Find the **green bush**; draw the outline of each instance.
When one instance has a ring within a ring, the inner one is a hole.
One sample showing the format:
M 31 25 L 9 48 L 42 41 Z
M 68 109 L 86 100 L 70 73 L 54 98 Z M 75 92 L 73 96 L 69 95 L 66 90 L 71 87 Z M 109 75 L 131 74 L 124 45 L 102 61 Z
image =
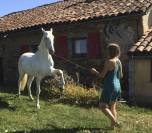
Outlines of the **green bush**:
M 49 77 L 51 76 L 49 76 L 45 78 L 42 80 L 42 85 L 41 83 L 42 87 L 43 88 L 53 88 L 51 89 L 55 88 L 59 88 L 60 86 L 61 79 L 60 75 L 55 75 L 53 76 Z M 62 74 L 64 75 L 64 79 L 66 84 L 75 84 L 75 83 L 74 79 L 65 72 Z
M 47 77 L 44 79 L 43 80 L 41 86 L 42 84 L 42 90 L 41 94 L 44 98 L 49 99 L 58 98 L 60 97 L 62 93 L 61 94 L 61 89 L 58 88 L 60 88 L 60 84 L 61 78 L 59 75 L 55 75 L 51 77 Z M 64 73 L 64 79 L 66 84 L 75 84 L 75 83 L 72 77 L 70 76 L 65 72 Z
M 64 95 L 65 97 L 74 98 L 77 100 L 82 99 L 89 99 L 87 100 L 92 99 L 96 99 L 97 96 L 98 98 L 98 91 L 96 89 L 92 88 L 86 89 L 88 88 L 84 88 L 80 86 L 72 84 L 70 85 L 71 84 L 67 85 L 64 91 Z
M 99 91 L 94 88 L 85 88 L 75 84 L 68 84 L 64 86 L 66 87 L 65 88 L 62 93 L 59 88 L 43 88 L 42 93 L 42 95 L 46 98 L 50 100 L 57 99 L 57 102 L 60 102 L 68 104 L 75 104 L 79 105 L 92 106 L 97 105 L 100 93 L 99 92 Z
M 72 103 L 83 105 L 92 105 L 97 104 L 99 96 L 99 92 L 94 88 L 85 88 L 78 85 L 70 84 L 68 85 L 67 85 L 64 91 L 64 101 L 65 99 L 68 103 L 68 101 Z
M 46 99 L 53 101 L 56 99 L 55 101 L 56 101 L 69 104 L 89 105 L 96 105 L 98 102 L 99 95 L 99 91 L 94 88 L 86 88 L 74 82 L 74 81 L 71 76 L 67 75 L 64 71 L 64 76 L 66 84 L 64 89 L 63 92 L 59 89 L 59 85 L 61 78 L 60 80 L 60 76 L 57 75 L 53 77 L 48 77 L 43 80 L 42 85 L 42 89 L 41 96 Z

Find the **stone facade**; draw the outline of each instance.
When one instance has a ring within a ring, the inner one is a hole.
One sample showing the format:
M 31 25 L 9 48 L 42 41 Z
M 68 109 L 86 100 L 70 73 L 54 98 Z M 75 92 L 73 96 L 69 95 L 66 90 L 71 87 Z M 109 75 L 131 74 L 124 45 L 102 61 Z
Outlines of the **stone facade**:
M 142 20 L 143 29 L 141 30 L 143 30 L 143 34 L 147 32 L 149 29 L 150 27 L 151 29 L 152 23 L 152 11 L 148 11 L 150 12 L 147 12 L 147 14 L 143 15 Z
M 138 22 L 139 18 L 137 16 L 127 17 L 126 15 L 126 17 L 114 19 L 111 19 L 103 21 L 94 21 L 87 23 L 88 22 L 74 24 L 70 24 L 66 25 L 67 24 L 58 25 L 53 27 L 53 33 L 55 36 L 62 35 L 67 35 L 69 40 L 69 38 L 78 37 L 82 37 L 86 36 L 90 32 L 99 32 L 100 34 L 101 48 L 101 54 L 100 58 L 96 59 L 82 58 L 72 58 L 69 54 L 67 59 L 73 62 L 77 63 L 81 65 L 89 68 L 91 67 L 95 67 L 99 69 L 101 69 L 104 61 L 105 59 L 105 49 L 108 43 L 117 43 L 120 45 L 122 52 L 121 61 L 122 59 L 124 69 L 125 77 L 126 75 L 124 82 L 126 82 L 128 70 L 128 61 L 127 52 L 130 46 L 136 41 L 137 41 L 139 33 L 138 34 L 139 29 L 137 28 L 141 27 L 140 23 Z M 21 31 L 14 33 L 9 34 L 4 38 L 0 39 L 1 49 L 3 49 L 0 54 L 3 59 L 3 75 L 4 83 L 7 84 L 14 83 L 16 84 L 18 79 L 18 75 L 17 64 L 19 56 L 21 55 L 20 50 L 21 45 L 38 45 L 40 41 L 42 35 L 40 29 L 36 30 L 31 30 Z M 56 62 L 56 64 L 60 64 L 60 62 Z M 61 68 L 61 65 L 56 66 Z M 70 42 L 67 44 L 70 45 Z M 49 25 L 48 30 L 50 27 Z M 70 52 L 70 47 L 69 50 Z
M 149 41 L 148 38 L 152 37 L 151 33 L 152 19 L 152 12 L 150 9 L 149 12 L 142 17 L 138 23 L 141 23 L 141 27 L 139 27 L 139 38 L 140 38 L 137 43 L 135 43 L 129 51 L 132 49 L 132 54 L 130 54 L 129 63 L 129 98 L 131 102 L 135 104 L 146 105 L 151 106 L 152 102 L 152 90 L 151 92 L 152 88 L 152 65 L 151 46 L 151 38 Z
M 10 34 L 5 37 L 6 38 L 1 39 L 0 43 L 1 45 L 1 49 L 3 49 L 2 54 L 0 54 L 3 59 L 3 65 L 2 63 L 3 69 L 3 80 L 4 84 L 10 84 L 15 83 L 16 85 L 18 78 L 18 72 L 17 67 L 18 59 L 21 54 L 20 47 L 21 49 L 21 45 L 23 45 L 28 44 L 26 45 L 37 44 L 35 45 L 39 44 L 40 40 L 40 32 L 35 32 L 37 31 L 32 32 L 26 31 L 27 32 L 22 32 Z
M 132 90 L 133 95 L 134 93 L 133 101 L 135 104 L 146 105 L 151 105 L 152 103 L 152 83 L 151 66 L 151 59 L 141 58 L 142 59 L 134 58 L 134 66 L 132 66 L 132 69 L 134 69 L 133 78 L 132 76 L 132 81 L 134 81 L 134 83 L 132 87 L 133 87 Z

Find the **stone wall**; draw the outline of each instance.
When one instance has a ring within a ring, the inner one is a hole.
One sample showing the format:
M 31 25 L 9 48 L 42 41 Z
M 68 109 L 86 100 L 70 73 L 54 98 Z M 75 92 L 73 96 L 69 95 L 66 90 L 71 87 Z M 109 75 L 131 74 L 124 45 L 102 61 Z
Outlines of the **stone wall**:
M 3 67 L 4 83 L 7 84 L 16 84 L 18 79 L 18 70 L 17 66 L 18 62 L 18 59 L 21 54 L 20 48 L 21 50 L 21 45 L 25 45 L 25 44 L 29 45 L 34 44 L 39 44 L 40 38 L 40 32 L 30 32 L 26 31 L 28 32 L 23 32 L 11 34 L 1 40 L 0 45 L 1 43 L 1 48 L 3 45 L 3 54 L 1 55 L 3 59 Z
M 144 105 L 149 104 L 149 106 L 152 102 L 151 97 L 152 97 L 151 92 L 152 87 L 151 89 L 152 84 L 151 79 L 151 60 L 149 56 L 149 59 L 144 58 L 144 57 L 140 56 L 140 58 L 137 58 L 133 56 L 131 56 L 129 60 L 130 60 L 129 73 L 129 100 L 134 104 L 138 103 L 139 104 Z M 152 12 L 150 9 L 146 14 L 141 17 L 139 17 L 137 18 L 138 28 L 138 36 L 140 39 L 142 35 L 146 33 L 147 30 L 151 28 L 152 24 Z
M 91 23 L 84 23 L 74 24 L 53 26 L 53 33 L 55 36 L 62 35 L 66 35 L 69 37 L 67 38 L 73 37 L 86 36 L 90 32 L 99 32 L 101 37 L 100 40 L 102 45 L 101 50 L 102 51 L 101 58 L 97 59 L 91 60 L 87 58 L 77 59 L 72 59 L 69 54 L 69 56 L 67 59 L 86 67 L 95 67 L 100 70 L 102 68 L 103 62 L 104 62 L 106 53 L 105 54 L 105 49 L 108 43 L 117 43 L 120 45 L 122 52 L 121 60 L 123 61 L 125 69 L 124 69 L 127 73 L 127 69 L 126 64 L 128 63 L 127 52 L 130 46 L 137 40 L 138 36 L 138 28 L 137 17 L 132 17 L 128 18 L 109 20 L 99 22 Z M 32 31 L 28 30 L 30 31 L 22 32 L 17 32 L 12 34 L 8 34 L 8 36 L 0 40 L 0 48 L 4 49 L 0 53 L 3 59 L 3 67 L 4 83 L 6 84 L 17 83 L 18 78 L 18 74 L 17 65 L 18 59 L 21 54 L 20 51 L 20 46 L 25 44 L 30 45 L 38 45 L 40 41 L 42 35 L 40 30 L 36 30 Z M 61 68 L 61 65 L 58 65 L 59 68 Z
M 143 21 L 141 21 L 143 25 L 143 29 L 141 30 L 143 30 L 143 34 L 150 28 L 152 27 L 152 11 L 151 10 L 149 11 L 144 15 L 143 14 L 142 20 Z
M 132 88 L 134 93 L 134 99 L 137 104 L 146 105 L 151 105 L 152 103 L 152 84 L 151 77 L 152 79 L 151 71 L 152 67 L 151 69 L 151 60 L 149 59 L 134 59 L 134 76 L 132 80 L 134 80 L 134 88 Z

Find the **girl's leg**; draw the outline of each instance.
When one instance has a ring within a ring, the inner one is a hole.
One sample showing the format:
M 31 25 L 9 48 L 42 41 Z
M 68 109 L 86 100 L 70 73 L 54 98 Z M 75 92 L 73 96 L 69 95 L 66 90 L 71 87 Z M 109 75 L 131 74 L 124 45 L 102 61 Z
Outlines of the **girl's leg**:
M 116 106 L 116 102 L 114 101 L 110 103 L 110 109 L 112 113 L 115 118 L 116 119 L 117 119 L 117 115 Z
M 111 123 L 111 127 L 118 126 L 117 117 L 116 104 L 116 102 L 114 101 L 110 103 L 110 108 L 111 112 L 115 118 L 116 122 L 114 124 L 112 120 Z
M 102 111 L 112 122 L 112 123 L 116 123 L 116 119 L 114 115 L 113 115 L 111 111 L 105 103 L 101 103 L 100 102 L 99 107 Z

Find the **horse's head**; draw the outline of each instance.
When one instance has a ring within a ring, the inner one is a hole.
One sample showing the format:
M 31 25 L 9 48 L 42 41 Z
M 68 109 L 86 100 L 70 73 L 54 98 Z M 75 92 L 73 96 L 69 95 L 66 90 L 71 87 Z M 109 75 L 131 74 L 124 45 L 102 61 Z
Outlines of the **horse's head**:
M 54 36 L 52 32 L 53 32 L 53 30 L 51 27 L 50 31 L 45 31 L 42 27 L 43 37 L 45 46 L 50 52 L 52 55 L 55 51 L 54 46 Z

